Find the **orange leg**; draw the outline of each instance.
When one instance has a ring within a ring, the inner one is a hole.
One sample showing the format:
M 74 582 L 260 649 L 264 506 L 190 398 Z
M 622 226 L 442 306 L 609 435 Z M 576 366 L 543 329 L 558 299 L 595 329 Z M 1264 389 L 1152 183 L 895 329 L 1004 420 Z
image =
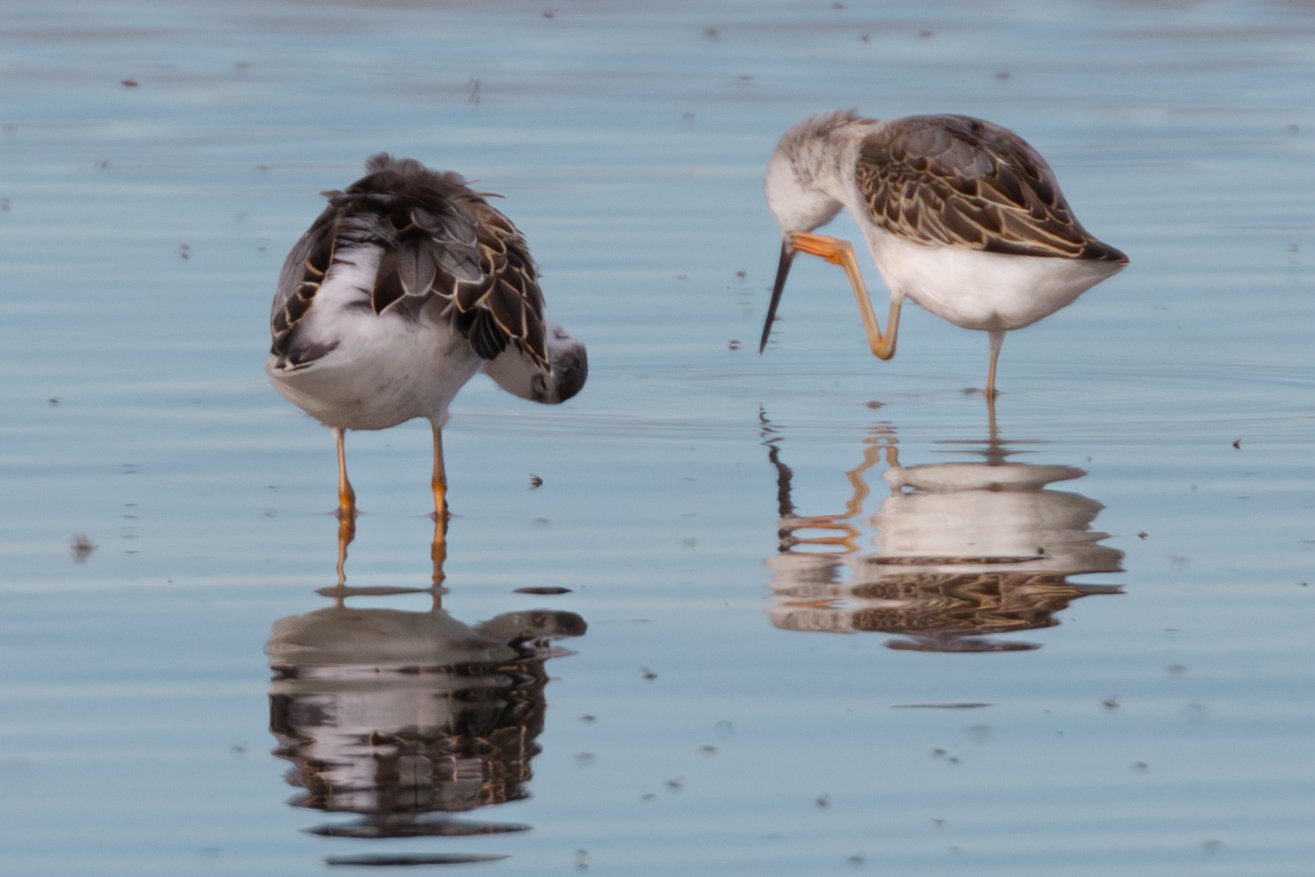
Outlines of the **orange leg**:
M 782 520 L 783 525 L 778 531 L 779 549 L 784 552 L 793 553 L 802 553 L 795 550 L 795 546 L 835 546 L 843 550 L 827 554 L 850 554 L 859 551 L 858 540 L 860 533 L 858 526 L 846 523 L 839 516 L 821 515 L 819 516 L 800 516 Z M 801 536 L 796 534 L 800 531 L 811 531 L 818 530 L 834 535 Z
M 845 473 L 852 490 L 843 515 L 798 516 L 792 513 L 782 514 L 778 537 L 781 551 L 792 551 L 795 545 L 816 546 L 821 545 L 842 547 L 836 554 L 857 553 L 860 549 L 858 542 L 861 528 L 848 522 L 860 518 L 864 502 L 871 493 L 866 481 L 866 473 L 884 459 L 887 467 L 899 466 L 898 449 L 895 437 L 885 433 L 865 438 L 862 463 Z M 800 530 L 821 530 L 833 535 L 807 537 L 795 535 Z M 783 508 L 794 509 L 787 495 Z M 789 491 L 788 482 L 784 489 Z
M 436 515 L 433 541 L 431 546 L 432 580 L 433 585 L 437 586 L 441 585 L 445 578 L 443 568 L 446 557 L 446 541 L 447 519 L 445 515 L 440 517 Z
M 990 356 L 987 383 L 985 394 L 988 400 L 993 402 L 996 396 L 995 381 L 996 377 L 998 360 L 1003 340 L 1004 333 L 999 331 L 993 331 L 989 333 L 990 343 Z
M 446 517 L 447 511 L 446 499 L 447 485 L 442 446 L 441 429 L 437 424 L 432 425 L 434 453 L 433 475 L 431 481 L 436 517 L 441 518 Z
M 434 450 L 434 464 L 431 482 L 435 508 L 434 516 L 435 524 L 433 540 L 431 547 L 431 559 L 433 566 L 433 585 L 440 585 L 444 578 L 442 569 L 446 554 L 446 533 L 448 522 L 448 513 L 446 499 L 447 486 L 440 426 L 432 423 Z
M 887 330 L 883 333 L 876 317 L 851 244 L 847 241 L 828 236 L 805 233 L 793 233 L 789 239 L 789 246 L 796 251 L 820 257 L 833 264 L 841 266 L 849 278 L 861 315 L 872 353 L 881 360 L 890 360 L 895 354 L 902 298 L 892 298 L 888 314 Z
M 854 491 L 847 503 L 845 517 L 853 520 L 861 515 L 864 502 L 871 493 L 865 479 L 867 471 L 879 463 L 884 455 L 888 467 L 898 464 L 898 448 L 893 444 L 887 444 L 888 436 L 879 436 L 874 439 L 870 437 L 865 439 L 865 444 L 862 463 L 845 474 Z
M 342 428 L 334 427 L 332 431 L 336 441 L 339 478 L 339 486 L 338 490 L 339 504 L 338 514 L 339 520 L 337 570 L 339 587 L 345 584 L 345 564 L 348 546 L 355 537 L 355 521 L 357 514 L 354 491 L 348 479 L 345 461 L 344 432 Z
M 344 519 L 352 517 L 356 514 L 354 491 L 350 484 L 346 470 L 344 440 L 344 429 L 335 426 L 332 430 L 336 442 L 339 480 L 338 494 L 339 502 L 339 516 Z
M 346 584 L 345 567 L 348 551 L 348 547 L 356 535 L 355 514 L 341 516 L 339 520 L 337 561 L 336 570 L 338 579 L 337 583 L 340 588 Z

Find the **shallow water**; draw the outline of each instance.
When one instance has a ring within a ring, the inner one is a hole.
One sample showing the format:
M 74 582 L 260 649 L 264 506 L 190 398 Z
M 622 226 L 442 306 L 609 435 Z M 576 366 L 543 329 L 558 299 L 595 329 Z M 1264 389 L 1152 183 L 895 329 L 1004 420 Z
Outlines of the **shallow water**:
M 1315 13 L 1304 3 L 925 3 L 899 12 L 864 3 L 590 4 L 263 3 L 19 2 L 0 20 L 0 485 L 0 839 L 16 874 L 312 873 L 370 865 L 496 858 L 486 873 L 763 874 L 1306 874 L 1315 848 L 1312 645 L 1315 473 L 1312 363 Z M 496 192 L 535 248 L 553 316 L 590 344 L 587 391 L 562 408 L 534 408 L 477 379 L 459 396 L 445 437 L 453 510 L 440 608 L 430 599 L 429 432 L 422 423 L 348 438 L 361 515 L 344 571 L 354 594 L 335 610 L 334 459 L 329 435 L 276 397 L 261 374 L 269 299 L 283 254 L 320 207 L 319 191 L 355 180 L 364 156 L 381 148 L 459 170 Z M 1132 256 L 1130 269 L 1004 345 L 998 438 L 991 442 L 983 400 L 986 338 L 907 310 L 895 361 L 871 359 L 839 271 L 800 260 L 766 354 L 754 353 L 776 257 L 775 227 L 761 200 L 760 171 L 782 129 L 807 113 L 849 105 L 872 115 L 965 111 L 1014 127 L 1048 156 L 1085 225 Z M 290 624 L 324 638 L 296 671 L 279 643 Z M 507 629 L 552 637 L 537 656 L 509 647 Z

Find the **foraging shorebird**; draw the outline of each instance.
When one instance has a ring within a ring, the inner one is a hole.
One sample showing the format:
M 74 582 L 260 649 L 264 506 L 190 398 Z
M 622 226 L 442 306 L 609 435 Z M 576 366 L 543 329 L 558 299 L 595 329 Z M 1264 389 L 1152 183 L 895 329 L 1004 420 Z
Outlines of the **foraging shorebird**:
M 347 521 L 355 515 L 355 496 L 346 473 L 344 431 L 384 429 L 421 416 L 431 422 L 434 448 L 432 486 L 437 521 L 445 519 L 447 481 L 440 434 L 452 399 L 481 370 L 512 394 L 541 403 L 561 403 L 578 393 L 588 376 L 585 346 L 543 315 L 544 304 L 527 244 L 515 225 L 455 173 L 430 170 L 413 159 L 396 159 L 382 152 L 366 161 L 366 175 L 345 190 L 327 192 L 328 206 L 291 250 L 283 266 L 271 313 L 272 347 L 265 367 L 278 393 L 330 428 L 337 443 L 340 515 Z
M 851 283 L 873 354 L 884 361 L 894 356 L 901 308 L 906 297 L 953 324 L 990 333 L 990 358 L 985 395 L 994 401 L 997 361 L 1005 332 L 1025 327 L 1072 303 L 1083 292 L 1127 266 L 1128 256 L 1090 235 L 1075 218 L 1044 158 L 1016 134 L 998 125 L 961 115 L 914 116 L 886 122 L 861 118 L 853 110 L 809 117 L 786 131 L 768 165 L 764 185 L 767 202 L 778 223 L 782 240 L 780 260 L 760 345 L 765 347 L 794 255 L 802 251 L 843 267 Z M 843 209 L 847 210 L 859 226 L 892 298 L 884 333 L 879 325 L 849 241 L 811 233 Z

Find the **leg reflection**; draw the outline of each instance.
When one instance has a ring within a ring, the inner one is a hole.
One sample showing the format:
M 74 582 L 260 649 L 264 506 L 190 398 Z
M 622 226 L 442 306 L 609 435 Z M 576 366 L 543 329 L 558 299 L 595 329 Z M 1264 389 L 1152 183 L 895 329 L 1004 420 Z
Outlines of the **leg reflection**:
M 446 513 L 436 513 L 434 517 L 434 532 L 431 547 L 432 583 L 436 590 L 441 586 L 445 578 L 443 569 L 447 554 L 446 538 L 448 525 L 448 517 Z
M 781 435 L 760 407 L 761 434 L 771 462 L 777 473 L 778 518 L 778 552 L 789 553 L 800 547 L 806 550 L 820 546 L 840 549 L 824 553 L 848 554 L 859 551 L 858 540 L 862 530 L 857 521 L 871 492 L 866 480 L 868 472 L 884 460 L 887 466 L 898 466 L 897 440 L 890 429 L 883 425 L 873 427 L 865 438 L 861 463 L 845 472 L 851 491 L 842 514 L 798 515 L 792 497 L 793 471 L 781 458 Z M 803 535 L 808 531 L 820 531 L 821 535 Z
M 336 586 L 332 588 L 322 588 L 320 593 L 340 600 L 344 597 L 369 592 L 385 594 L 431 590 L 431 588 L 394 587 L 359 589 L 347 588 L 345 568 L 350 546 L 355 539 L 357 512 L 353 509 L 350 513 L 339 515 L 337 533 Z M 445 579 L 444 565 L 447 557 L 447 541 L 448 516 L 436 515 L 430 551 L 432 591 L 438 594 Z
M 336 569 L 338 586 L 342 588 L 346 584 L 345 567 L 349 545 L 354 540 L 356 533 L 356 510 L 353 508 L 349 510 L 344 510 L 339 516 L 339 522 L 337 538 L 337 560 Z

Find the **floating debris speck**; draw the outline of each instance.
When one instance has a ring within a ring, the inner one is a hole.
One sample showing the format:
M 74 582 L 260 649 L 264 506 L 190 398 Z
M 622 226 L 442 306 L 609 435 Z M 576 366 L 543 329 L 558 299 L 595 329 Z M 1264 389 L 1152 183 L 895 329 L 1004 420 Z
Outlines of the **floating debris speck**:
M 75 533 L 70 542 L 70 551 L 75 562 L 78 563 L 84 563 L 97 547 L 89 538 L 86 534 L 80 533 Z

